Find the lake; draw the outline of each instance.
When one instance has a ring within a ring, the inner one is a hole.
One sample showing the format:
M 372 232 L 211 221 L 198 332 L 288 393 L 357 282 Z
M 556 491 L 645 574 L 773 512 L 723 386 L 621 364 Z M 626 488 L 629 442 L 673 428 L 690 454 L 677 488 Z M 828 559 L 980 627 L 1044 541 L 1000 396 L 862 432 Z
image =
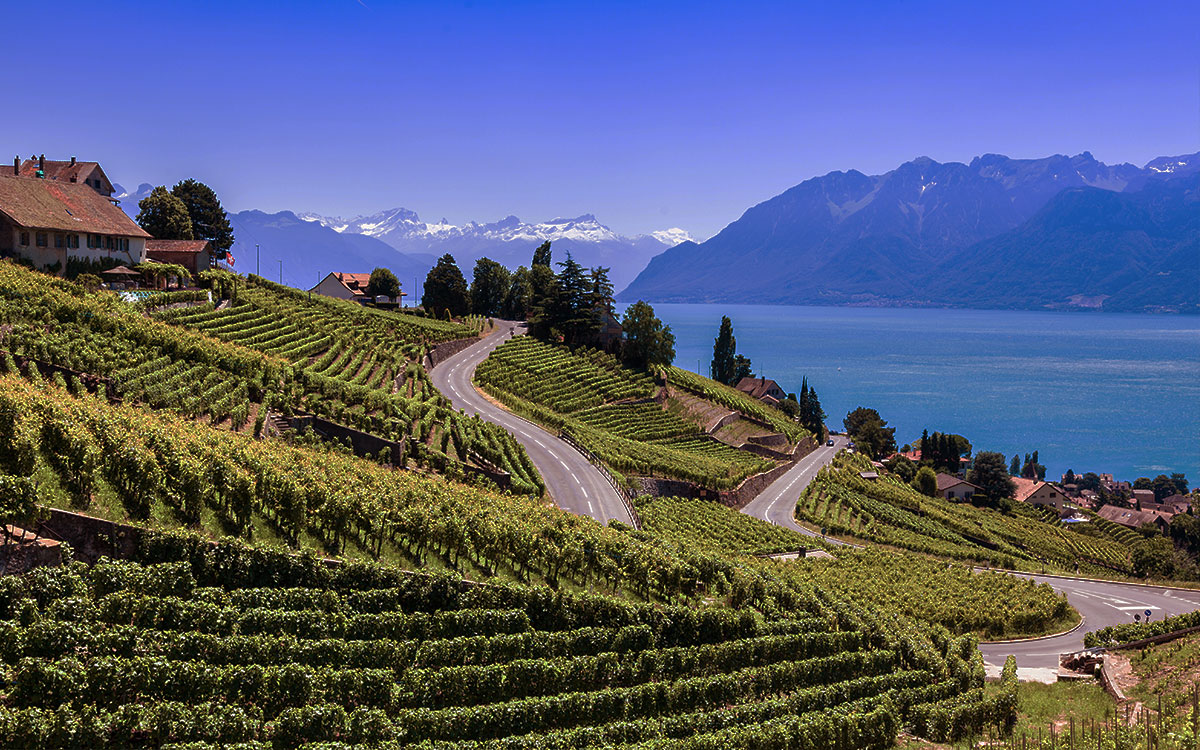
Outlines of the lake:
M 840 431 L 844 414 L 859 405 L 876 408 L 895 430 L 898 445 L 918 439 L 923 429 L 964 434 L 976 449 L 1025 454 L 1036 449 L 1051 479 L 1068 470 L 1106 472 L 1124 479 L 1183 471 L 1194 486 L 1200 485 L 1200 317 L 970 310 L 853 308 L 743 305 L 655 304 L 656 314 L 673 329 L 677 340 L 675 365 L 707 375 L 722 314 L 732 318 L 738 353 L 750 357 L 756 373 L 776 380 L 787 392 L 799 391 L 802 375 L 816 389 L 832 428 Z

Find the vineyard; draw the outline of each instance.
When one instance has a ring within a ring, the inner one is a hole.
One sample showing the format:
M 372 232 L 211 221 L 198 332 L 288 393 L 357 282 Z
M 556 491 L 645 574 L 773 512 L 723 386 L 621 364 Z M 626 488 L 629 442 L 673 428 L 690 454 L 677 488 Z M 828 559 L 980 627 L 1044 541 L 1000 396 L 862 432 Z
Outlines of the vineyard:
M 695 394 L 705 399 L 721 405 L 744 416 L 766 423 L 774 430 L 787 436 L 793 445 L 811 434 L 783 413 L 734 388 L 677 367 L 669 367 L 667 373 L 667 378 L 670 385 Z
M 1000 689 L 984 692 L 982 663 L 972 640 L 865 614 L 848 605 L 793 597 L 786 615 L 766 615 L 750 606 L 666 607 L 634 604 L 603 596 L 555 594 L 544 588 L 472 584 L 455 577 L 414 574 L 374 564 L 323 565 L 315 559 L 178 535 L 149 535 L 133 561 L 67 566 L 0 580 L 0 667 L 6 689 L 0 703 L 0 745 L 11 748 L 167 746 L 174 742 L 190 749 L 335 747 L 546 748 L 633 746 L 648 748 L 885 748 L 903 727 L 942 741 L 1010 723 L 1015 703 L 1015 666 L 1009 662 Z
M 613 356 L 594 350 L 571 350 L 522 336 L 503 343 L 476 369 L 476 382 L 509 408 L 574 438 L 619 474 L 679 478 L 713 489 L 731 489 L 746 477 L 770 469 L 775 463 L 704 436 L 699 425 L 669 412 L 651 398 L 657 389 L 649 375 L 622 367 Z
M 380 311 L 348 302 L 310 295 L 254 277 L 232 292 L 237 304 L 216 307 L 211 303 L 158 307 L 149 318 L 142 314 L 147 305 L 130 306 L 109 293 L 90 294 L 74 284 L 0 262 L 0 345 L 13 355 L 112 380 L 120 397 L 238 431 L 262 422 L 267 407 L 286 413 L 302 409 L 407 446 L 405 462 L 462 479 L 468 477 L 467 465 L 508 472 L 513 492 L 539 495 L 544 488 L 522 447 L 502 428 L 457 413 L 435 388 L 417 360 L 432 343 L 476 334 L 483 322 L 475 318 L 466 325 Z M 150 297 L 177 301 L 184 292 Z M 15 359 L 0 362 L 10 372 Z
M 1123 538 L 1104 526 L 1097 526 L 1095 535 L 1087 535 L 1050 521 L 1036 508 L 1017 503 L 1010 514 L 929 497 L 888 476 L 875 481 L 862 479 L 858 473 L 870 467 L 862 457 L 842 455 L 830 466 L 822 470 L 800 498 L 796 511 L 797 518 L 837 534 L 928 554 L 960 560 L 981 562 L 1008 568 L 1034 568 L 1047 566 L 1060 570 L 1106 574 L 1131 572 L 1130 554 Z
M 803 586 L 814 586 L 843 600 L 870 601 L 874 605 L 903 616 L 940 625 L 955 633 L 970 633 L 991 638 L 1036 635 L 1066 629 L 1075 616 L 1065 600 L 1050 587 L 999 573 L 974 573 L 969 566 L 948 564 L 917 555 L 869 548 L 832 547 L 836 560 L 814 558 L 766 564 L 773 575 Z M 655 536 L 724 556 L 794 551 L 820 544 L 816 539 L 763 521 L 706 500 L 645 497 L 635 503 L 644 529 Z

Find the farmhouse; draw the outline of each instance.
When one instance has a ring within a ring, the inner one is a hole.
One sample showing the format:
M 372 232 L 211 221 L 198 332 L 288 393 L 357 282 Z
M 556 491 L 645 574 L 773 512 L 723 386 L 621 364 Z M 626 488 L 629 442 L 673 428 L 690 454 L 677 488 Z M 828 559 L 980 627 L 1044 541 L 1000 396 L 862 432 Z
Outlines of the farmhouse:
M 112 189 L 106 178 L 93 177 L 94 172 L 81 171 L 75 180 L 21 175 L 21 165 L 15 161 L 12 170 L 0 172 L 0 257 L 15 256 L 28 260 L 40 269 L 65 270 L 68 258 L 135 265 L 145 260 L 145 242 L 150 236 L 121 210 L 103 191 Z M 91 180 L 92 185 L 79 181 L 84 179 Z
M 1105 505 L 1096 512 L 1098 516 L 1114 523 L 1136 529 L 1147 523 L 1153 524 L 1165 532 L 1169 526 L 1169 518 L 1156 511 L 1137 510 L 1111 505 Z
M 369 300 L 366 291 L 371 274 L 355 273 L 331 272 L 314 287 L 310 291 L 321 295 L 364 303 Z
M 770 405 L 776 405 L 786 398 L 786 394 L 775 381 L 764 378 L 744 377 L 735 385 L 736 389 Z
M 1014 477 L 1013 481 L 1017 487 L 1015 499 L 1032 505 L 1047 506 L 1053 507 L 1061 512 L 1066 506 L 1068 498 L 1061 488 L 1056 485 L 1046 482 Z
M 949 474 L 938 472 L 937 477 L 937 486 L 938 492 L 945 500 L 967 500 L 975 493 L 982 491 L 981 487 Z
M 215 261 L 209 240 L 167 240 L 151 239 L 146 241 L 146 256 L 148 260 L 164 263 L 176 264 L 185 267 L 194 275 L 202 271 L 213 267 Z

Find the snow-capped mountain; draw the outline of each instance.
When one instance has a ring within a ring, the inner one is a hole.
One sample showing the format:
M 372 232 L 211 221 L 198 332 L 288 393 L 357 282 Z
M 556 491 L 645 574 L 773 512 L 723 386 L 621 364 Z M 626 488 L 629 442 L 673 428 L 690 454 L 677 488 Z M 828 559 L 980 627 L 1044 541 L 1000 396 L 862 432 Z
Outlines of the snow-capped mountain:
M 573 218 L 557 218 L 537 223 L 528 223 L 512 215 L 491 223 L 472 222 L 459 226 L 444 220 L 434 223 L 424 222 L 413 210 L 394 208 L 369 215 L 350 218 L 324 216 L 314 213 L 297 214 L 300 219 L 320 224 L 342 234 L 358 234 L 380 239 L 408 256 L 452 254 L 469 279 L 474 262 L 481 257 L 488 257 L 512 268 L 529 264 L 535 247 L 545 241 L 552 241 L 555 260 L 561 260 L 568 252 L 584 266 L 609 266 L 611 279 L 618 288 L 632 280 L 653 256 L 691 238 L 685 230 L 674 228 L 632 237 L 622 236 L 598 221 L 595 216 L 588 214 Z

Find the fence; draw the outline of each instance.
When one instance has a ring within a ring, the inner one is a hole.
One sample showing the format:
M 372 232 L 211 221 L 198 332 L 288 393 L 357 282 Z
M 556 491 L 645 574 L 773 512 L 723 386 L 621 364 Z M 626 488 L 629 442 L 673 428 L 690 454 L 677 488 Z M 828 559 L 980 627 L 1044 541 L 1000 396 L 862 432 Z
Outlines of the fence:
M 633 523 L 633 527 L 638 530 L 642 529 L 640 519 L 632 503 L 632 494 L 622 485 L 597 456 L 576 441 L 567 432 L 560 432 L 559 437 L 574 448 L 594 465 L 616 490 Z

